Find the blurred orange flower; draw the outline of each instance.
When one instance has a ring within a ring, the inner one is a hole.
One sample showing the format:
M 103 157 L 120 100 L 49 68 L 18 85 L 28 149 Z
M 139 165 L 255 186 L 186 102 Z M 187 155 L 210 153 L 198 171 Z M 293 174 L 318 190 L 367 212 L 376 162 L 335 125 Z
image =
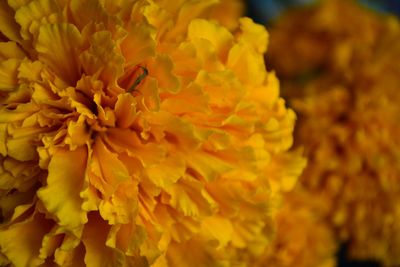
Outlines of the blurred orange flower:
M 284 195 L 283 207 L 278 211 L 277 226 L 277 231 L 274 239 L 271 245 L 267 247 L 262 257 L 257 260 L 255 266 L 264 267 L 264 266 L 285 267 L 290 267 L 294 266 L 301 267 L 336 267 L 336 260 L 337 242 L 328 224 L 314 213 L 320 203 L 316 203 L 312 195 L 297 186 L 293 191 Z
M 278 200 L 282 192 L 292 187 L 304 164 L 302 158 L 286 154 L 291 145 L 295 115 L 279 96 L 278 82 L 274 74 L 266 71 L 263 58 L 268 39 L 266 29 L 247 18 L 240 19 L 236 32 L 232 33 L 207 17 L 217 1 L 154 1 L 42 0 L 24 1 L 10 0 L 0 2 L 0 101 L 0 149 L 1 159 L 0 200 L 1 218 L 0 235 L 1 261 L 18 266 L 166 266 L 226 266 L 245 264 L 237 252 L 258 255 L 267 245 L 272 235 L 264 235 L 265 229 L 272 228 Z M 290 169 L 291 161 L 303 163 Z
M 271 32 L 271 52 L 268 57 L 272 65 L 283 79 L 283 92 L 299 115 L 299 121 L 295 136 L 299 144 L 305 146 L 309 164 L 300 180 L 301 184 L 316 201 L 322 203 L 317 209 L 317 215 L 325 219 L 341 242 L 349 242 L 349 254 L 352 258 L 381 260 L 386 266 L 396 266 L 400 264 L 400 216 L 398 203 L 400 195 L 400 144 L 398 136 L 400 136 L 400 96 L 399 92 L 400 76 L 400 61 L 396 60 L 400 55 L 400 25 L 397 18 L 375 14 L 349 1 L 333 1 L 324 1 L 319 7 L 306 9 L 289 14 L 281 20 Z

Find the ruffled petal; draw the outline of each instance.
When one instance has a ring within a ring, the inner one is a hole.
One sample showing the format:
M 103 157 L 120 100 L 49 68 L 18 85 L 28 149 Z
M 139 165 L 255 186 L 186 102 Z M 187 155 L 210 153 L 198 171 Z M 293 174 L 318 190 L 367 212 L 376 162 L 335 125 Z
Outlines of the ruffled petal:
M 225 28 L 211 22 L 204 20 L 197 19 L 190 22 L 188 29 L 188 38 L 194 41 L 197 39 L 204 39 L 210 41 L 215 49 L 219 59 L 223 62 L 225 62 L 227 58 L 228 53 L 231 48 L 233 44 L 233 37 L 231 33 Z
M 28 39 L 32 39 L 36 40 L 38 35 L 40 26 L 46 24 L 54 24 L 64 22 L 63 17 L 61 13 L 61 9 L 58 4 L 55 0 L 35 0 L 37 1 L 32 1 L 26 5 L 22 6 L 16 11 L 15 16 L 15 20 L 20 24 L 21 28 L 20 32 L 22 37 L 26 40 Z
M 11 225 L 7 229 L 3 229 L 0 232 L 0 246 L 2 251 L 15 266 L 39 266 L 45 261 L 39 258 L 39 253 L 44 235 L 50 230 L 54 222 L 45 218 L 44 214 L 35 214 L 30 218 L 22 222 Z
M 38 40 L 35 47 L 39 54 L 39 59 L 50 67 L 51 67 L 54 72 L 66 82 L 74 86 L 79 79 L 81 70 L 78 61 L 79 50 L 81 47 L 82 42 L 80 33 L 74 25 L 66 23 L 61 24 L 47 24 L 40 27 L 39 30 Z
M 107 85 L 116 85 L 117 81 L 117 77 L 121 76 L 123 72 L 124 58 L 116 51 L 117 47 L 116 42 L 113 40 L 112 35 L 109 31 L 98 31 L 92 35 L 90 41 L 91 45 L 89 49 L 84 52 L 80 55 L 80 61 L 86 74 L 95 76 L 100 77 L 107 87 Z
M 37 194 L 39 198 L 43 203 L 47 210 L 56 216 L 60 225 L 72 230 L 79 230 L 86 221 L 87 221 L 86 214 L 81 208 L 82 202 L 80 195 L 84 178 L 87 159 L 87 148 L 81 147 L 74 151 L 68 151 L 60 149 L 55 152 L 51 159 L 48 167 L 49 173 L 47 180 L 47 185 L 39 190 Z
M 150 28 L 143 24 L 137 23 L 132 26 L 125 39 L 120 43 L 121 51 L 126 61 L 126 66 L 135 66 L 144 62 L 151 57 L 155 55 L 155 42 L 152 36 L 152 32 Z

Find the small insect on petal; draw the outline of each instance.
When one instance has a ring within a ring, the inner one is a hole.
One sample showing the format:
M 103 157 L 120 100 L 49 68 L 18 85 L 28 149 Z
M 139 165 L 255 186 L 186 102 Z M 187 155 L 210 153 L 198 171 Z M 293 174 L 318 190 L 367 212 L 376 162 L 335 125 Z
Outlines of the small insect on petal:
M 143 70 L 142 74 L 140 74 L 134 82 L 127 91 L 127 92 L 131 92 L 136 91 L 136 87 L 143 81 L 148 74 L 148 72 L 147 68 L 140 66 L 138 67 Z

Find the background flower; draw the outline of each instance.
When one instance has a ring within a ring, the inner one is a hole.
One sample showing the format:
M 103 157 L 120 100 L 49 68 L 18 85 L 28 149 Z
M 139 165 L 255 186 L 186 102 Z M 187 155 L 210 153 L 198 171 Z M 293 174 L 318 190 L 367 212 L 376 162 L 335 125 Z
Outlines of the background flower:
M 279 96 L 278 82 L 274 74 L 266 71 L 263 58 L 268 38 L 265 29 L 248 18 L 241 19 L 232 33 L 216 22 L 216 1 L 150 1 L 44 0 L 22 1 L 11 0 L 0 2 L 0 92 L 0 140 L 1 168 L 0 199 L 1 217 L 0 236 L 1 260 L 7 260 L 16 266 L 156 266 L 220 266 L 245 265 L 245 259 L 260 255 L 270 241 L 281 192 L 291 189 L 304 165 L 304 159 L 286 152 L 292 146 L 292 133 L 295 115 Z
M 399 122 L 399 88 L 400 67 L 398 59 L 400 51 L 400 25 L 395 17 L 378 15 L 349 1 L 326 1 L 319 6 L 293 12 L 282 18 L 271 31 L 270 55 L 266 59 L 282 78 L 283 94 L 290 98 L 290 103 L 299 114 L 299 122 L 295 140 L 300 145 L 304 145 L 309 164 L 300 180 L 301 184 L 319 205 L 316 215 L 323 217 L 341 241 L 349 243 L 349 254 L 352 258 L 380 260 L 386 266 L 398 266 L 400 257 L 399 234 L 400 221 L 398 207 L 400 187 L 399 182 L 400 165 L 398 137 L 400 133 Z
M 264 252 L 263 256 L 257 259 L 255 266 L 260 266 L 289 267 L 293 266 L 306 267 L 332 267 L 336 266 L 336 253 L 338 246 L 337 242 L 328 224 L 320 217 L 316 216 L 315 210 L 318 210 L 320 203 L 316 202 L 313 196 L 303 189 L 298 185 L 294 190 L 285 194 L 283 200 L 283 208 L 278 212 L 277 225 L 277 232 L 271 246 L 268 246 Z

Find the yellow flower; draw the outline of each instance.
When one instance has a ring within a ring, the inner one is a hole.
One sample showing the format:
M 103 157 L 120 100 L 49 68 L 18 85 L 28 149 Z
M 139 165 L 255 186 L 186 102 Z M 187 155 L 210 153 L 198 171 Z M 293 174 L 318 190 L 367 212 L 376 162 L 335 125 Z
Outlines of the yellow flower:
M 289 97 L 294 108 L 299 114 L 299 123 L 296 135 L 298 143 L 304 145 L 309 159 L 309 164 L 300 180 L 301 184 L 316 201 L 322 203 L 316 212 L 328 223 L 341 241 L 349 243 L 349 254 L 352 258 L 381 260 L 385 266 L 398 266 L 400 262 L 400 218 L 399 214 L 400 188 L 400 144 L 398 136 L 400 136 L 400 109 L 399 105 L 400 63 L 397 59 L 400 55 L 400 23 L 396 18 L 375 14 L 348 1 L 326 1 L 321 6 L 297 12 L 284 18 L 271 33 L 271 61 L 283 79 L 283 92 Z
M 235 34 L 207 18 L 217 1 L 211 0 L 193 1 L 31 0 L 0 1 L 0 97 L 1 101 L 0 118 L 0 207 L 1 211 L 0 240 L 1 259 L 17 266 L 227 266 L 246 264 L 238 253 L 254 255 L 263 251 L 272 236 L 263 234 L 265 229 L 272 227 L 280 193 L 292 187 L 299 172 L 288 167 L 299 158 L 288 156 L 287 151 L 292 144 L 292 133 L 295 115 L 279 96 L 279 86 L 275 75 L 266 71 L 263 59 L 267 44 L 267 32 L 247 18 L 241 19 Z

